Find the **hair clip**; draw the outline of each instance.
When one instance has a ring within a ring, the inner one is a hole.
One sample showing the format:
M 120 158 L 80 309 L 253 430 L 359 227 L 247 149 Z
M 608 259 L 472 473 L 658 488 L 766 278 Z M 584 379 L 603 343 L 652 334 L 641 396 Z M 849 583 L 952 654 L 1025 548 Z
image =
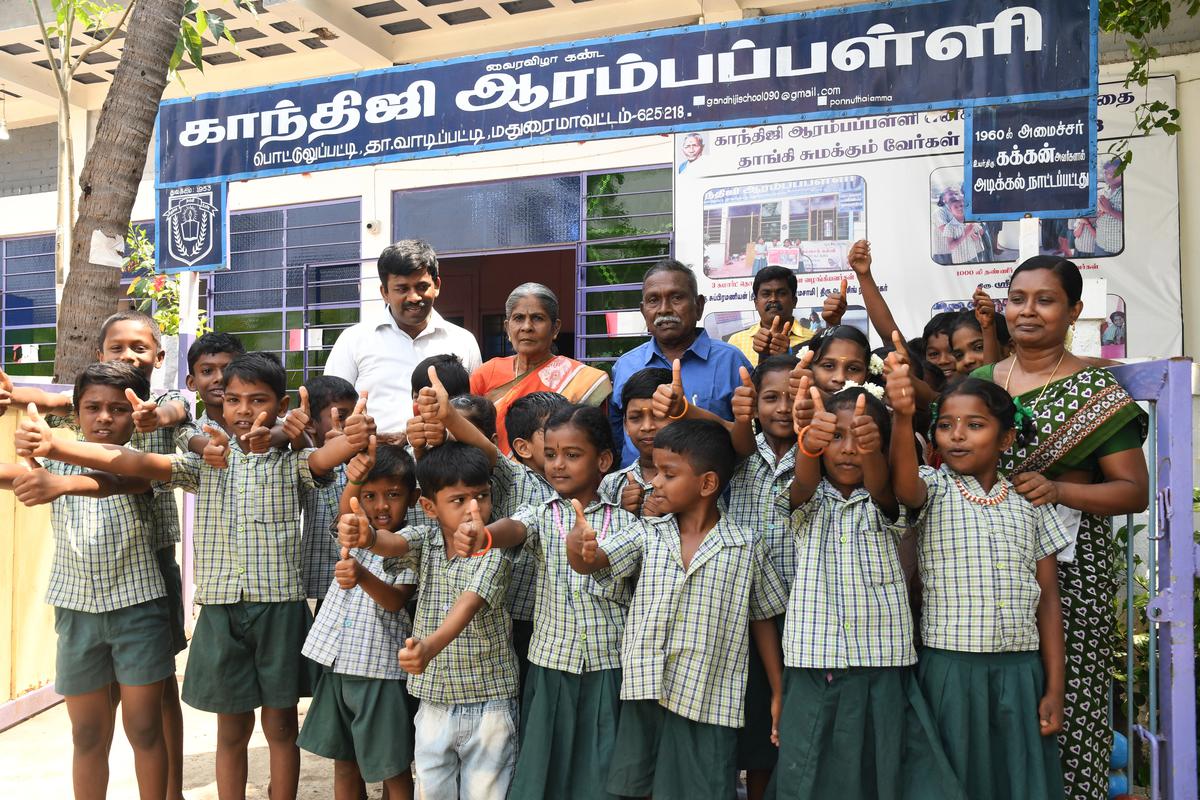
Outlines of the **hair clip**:
M 1015 409 L 1014 414 L 1014 424 L 1019 429 L 1023 428 L 1035 418 L 1035 414 L 1033 410 L 1021 402 L 1019 398 L 1013 397 L 1013 404 Z

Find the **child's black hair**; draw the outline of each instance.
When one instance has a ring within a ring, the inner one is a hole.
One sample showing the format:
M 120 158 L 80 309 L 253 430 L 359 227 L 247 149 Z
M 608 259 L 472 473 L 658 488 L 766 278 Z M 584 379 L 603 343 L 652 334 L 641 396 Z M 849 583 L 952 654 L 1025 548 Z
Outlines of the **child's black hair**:
M 119 321 L 132 321 L 146 326 L 150 330 L 156 346 L 161 350 L 162 346 L 160 327 L 152 317 L 140 311 L 127 310 L 115 313 L 109 316 L 102 324 L 97 342 L 97 350 L 103 350 L 105 339 L 110 328 Z
M 927 345 L 930 338 L 937 335 L 945 335 L 949 337 L 949 327 L 957 312 L 951 311 L 937 313 L 926 323 L 921 336 L 922 345 L 921 349 L 922 353 Z
M 287 377 L 283 365 L 274 353 L 262 351 L 255 351 L 242 354 L 233 359 L 223 371 L 223 382 L 227 387 L 234 378 L 247 382 L 254 382 L 266 384 L 280 401 L 286 394 L 287 386 Z
M 568 405 L 557 410 L 547 419 L 544 428 L 547 435 L 551 430 L 568 426 L 579 429 L 596 449 L 599 454 L 607 450 L 616 457 L 617 451 L 614 443 L 612 429 L 606 414 L 598 407 L 583 405 Z
M 788 353 L 784 353 L 768 357 L 760 361 L 751 374 L 751 379 L 756 391 L 761 389 L 761 384 L 764 376 L 769 373 L 779 371 L 791 372 L 798 365 L 798 357 Z
M 650 367 L 639 370 L 632 374 L 622 386 L 621 403 L 623 409 L 627 409 L 631 401 L 641 399 L 649 400 L 653 397 L 658 386 L 670 384 L 673 378 L 671 369 Z
M 433 500 L 438 492 L 448 487 L 462 485 L 473 487 L 489 485 L 491 470 L 487 457 L 481 450 L 461 442 L 449 441 L 442 445 L 428 450 L 416 464 L 417 480 L 425 497 Z
M 381 444 L 376 447 L 376 459 L 374 465 L 365 478 L 364 483 L 382 479 L 398 479 L 408 490 L 411 503 L 413 494 L 416 490 L 416 464 L 413 458 L 403 446 L 395 445 Z
M 246 352 L 244 345 L 237 337 L 231 334 L 220 332 L 209 332 L 198 337 L 190 346 L 187 354 L 188 372 L 194 374 L 195 363 L 201 356 L 228 353 L 235 357 Z
M 120 390 L 122 396 L 125 389 L 132 389 L 137 397 L 144 400 L 148 399 L 150 392 L 150 384 L 148 378 L 138 369 L 125 361 L 112 361 L 91 364 L 79 373 L 75 381 L 73 391 L 73 404 L 78 409 L 84 391 L 91 386 L 96 385 L 111 386 Z
M 472 425 L 478 429 L 490 440 L 496 433 L 497 412 L 493 403 L 485 397 L 471 394 L 462 394 L 451 398 L 450 402 L 451 406 L 458 410 Z
M 311 378 L 304 383 L 308 396 L 311 415 L 314 420 L 327 408 L 336 402 L 341 401 L 358 402 L 359 396 L 353 385 L 343 378 L 330 375 L 322 375 Z
M 729 433 L 720 423 L 708 420 L 690 420 L 684 419 L 660 430 L 654 439 L 654 448 L 664 449 L 684 457 L 697 475 L 712 471 L 718 475 L 719 490 L 723 491 L 733 474 L 737 458 Z
M 859 395 L 866 395 L 865 411 L 873 418 L 880 431 L 882 442 L 889 442 L 891 434 L 891 417 L 884 403 L 876 398 L 862 387 L 853 387 L 834 393 L 824 404 L 827 412 L 834 413 L 844 408 L 853 412 Z
M 963 327 L 969 327 L 978 332 L 982 335 L 982 327 L 973 310 L 965 310 L 955 314 L 951 319 L 947 327 L 947 334 L 952 343 L 954 332 Z M 996 313 L 993 317 L 993 321 L 997 342 L 1002 347 L 1006 347 L 1011 339 L 1004 316 Z
M 999 422 L 1001 433 L 1011 429 L 1016 429 L 1018 445 L 1027 443 L 1033 430 L 1033 420 L 1024 414 L 1018 423 L 1018 408 L 1012 396 L 1001 386 L 991 381 L 970 377 L 965 377 L 949 383 L 936 400 L 931 409 L 931 419 L 929 435 L 930 441 L 936 443 L 935 432 L 940 408 L 949 397 L 956 395 L 969 395 L 978 397 L 982 400 L 989 414 Z
M 428 367 L 433 366 L 438 377 L 450 398 L 470 393 L 470 377 L 460 359 L 452 354 L 439 354 L 424 359 L 414 368 L 411 378 L 411 389 L 414 399 L 421 388 L 432 386 L 428 376 Z
M 530 441 L 537 431 L 543 428 L 547 419 L 557 410 L 571 404 L 562 395 L 553 392 L 541 391 L 527 394 L 510 403 L 505 415 L 505 426 L 509 444 L 519 439 Z

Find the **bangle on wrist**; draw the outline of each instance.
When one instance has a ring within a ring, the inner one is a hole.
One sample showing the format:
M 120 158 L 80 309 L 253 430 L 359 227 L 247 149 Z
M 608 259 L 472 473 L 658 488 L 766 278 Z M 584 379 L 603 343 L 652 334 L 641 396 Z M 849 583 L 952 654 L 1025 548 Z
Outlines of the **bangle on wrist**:
M 365 485 L 365 481 L 359 481 L 347 478 L 347 483 L 355 486 L 361 486 Z
M 677 415 L 668 415 L 668 419 L 676 420 L 681 419 L 686 415 L 690 405 L 686 395 L 684 395 L 683 400 L 684 405 L 682 411 Z
M 378 534 L 376 527 L 373 525 L 369 525 L 371 537 L 367 546 L 366 549 L 370 550 L 373 549 L 377 542 Z
M 825 447 L 816 452 L 811 452 L 806 449 L 803 442 L 804 435 L 812 425 L 806 425 L 800 432 L 797 441 L 797 445 L 799 450 L 802 454 L 811 458 L 819 458 L 825 451 Z
M 487 545 L 481 550 L 471 554 L 471 557 L 480 557 L 485 555 L 492 549 L 493 543 L 492 535 L 489 529 L 485 526 L 483 530 L 487 538 Z

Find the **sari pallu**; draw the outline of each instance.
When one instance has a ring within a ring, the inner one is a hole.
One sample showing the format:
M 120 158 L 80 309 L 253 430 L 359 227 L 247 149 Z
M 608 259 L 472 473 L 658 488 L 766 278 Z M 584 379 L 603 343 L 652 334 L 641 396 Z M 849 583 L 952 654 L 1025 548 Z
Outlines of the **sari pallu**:
M 1108 797 L 1108 769 L 1113 737 L 1108 718 L 1108 694 L 1114 666 L 1115 630 L 1114 596 L 1116 591 L 1118 555 L 1112 538 L 1111 517 L 1082 514 L 1073 561 L 1058 563 L 1066 649 L 1066 693 L 1064 732 L 1058 737 L 1067 799 L 1104 800 Z M 1147 417 L 1107 370 L 1091 368 L 1046 385 L 1019 396 L 1035 412 L 1034 432 L 1029 442 L 1015 445 L 1001 457 L 1000 470 L 1007 475 L 1035 471 L 1053 479 L 1073 470 L 1088 470 L 1096 481 L 1102 480 L 1098 459 L 1114 453 L 1140 448 L 1146 436 Z M 975 377 L 993 380 L 994 365 L 975 371 Z
M 598 406 L 606 400 L 611 392 L 611 382 L 606 372 L 558 354 L 539 366 L 518 375 L 514 370 L 516 357 L 501 357 L 490 360 L 470 376 L 471 393 L 487 397 L 496 407 L 499 448 L 506 456 L 512 452 L 504 423 L 504 418 L 509 406 L 518 399 L 533 392 L 546 391 L 560 394 L 570 402 Z

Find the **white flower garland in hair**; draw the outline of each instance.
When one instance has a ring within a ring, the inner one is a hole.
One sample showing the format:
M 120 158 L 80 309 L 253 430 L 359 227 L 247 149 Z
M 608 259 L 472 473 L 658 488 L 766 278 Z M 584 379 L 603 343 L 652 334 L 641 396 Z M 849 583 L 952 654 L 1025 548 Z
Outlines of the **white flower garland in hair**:
M 804 357 L 810 352 L 810 347 L 805 344 L 796 354 L 797 360 L 803 361 Z
M 876 399 L 882 402 L 884 401 L 885 393 L 884 387 L 874 384 L 861 384 L 848 379 L 837 393 L 839 393 L 858 388 L 862 388 L 869 394 Z
M 868 369 L 869 374 L 879 376 L 883 374 L 884 362 L 882 358 L 876 354 L 872 354 L 869 362 Z

